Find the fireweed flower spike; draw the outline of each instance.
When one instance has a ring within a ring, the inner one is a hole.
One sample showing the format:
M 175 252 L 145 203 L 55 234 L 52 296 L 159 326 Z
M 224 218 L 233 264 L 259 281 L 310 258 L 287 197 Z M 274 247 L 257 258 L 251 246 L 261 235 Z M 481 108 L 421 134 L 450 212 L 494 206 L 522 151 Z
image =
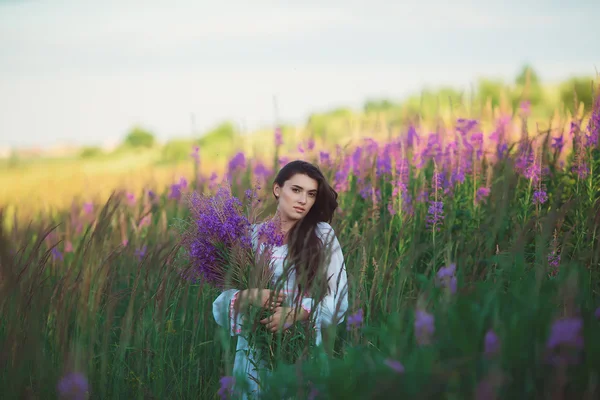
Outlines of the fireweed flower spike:
M 486 334 L 484 340 L 484 354 L 487 356 L 492 356 L 498 354 L 500 350 L 500 342 L 498 337 L 494 331 L 490 329 Z
M 416 340 L 419 345 L 426 345 L 431 344 L 432 338 L 435 332 L 435 321 L 434 316 L 426 312 L 427 311 L 417 310 L 415 314 L 415 320 L 414 325 Z
M 440 287 L 448 288 L 453 295 L 457 291 L 457 279 L 455 275 L 456 268 L 456 264 L 453 263 L 446 267 L 441 267 L 436 276 L 436 285 Z
M 389 358 L 384 361 L 385 366 L 386 365 L 394 371 L 402 375 L 405 371 L 405 367 L 399 361 Z
M 359 309 L 356 313 L 348 316 L 347 323 L 347 329 L 350 330 L 353 328 L 357 328 L 361 326 L 363 322 L 363 309 Z
M 57 390 L 59 395 L 61 399 L 78 400 L 83 400 L 87 398 L 89 390 L 89 385 L 86 377 L 82 373 L 74 372 L 66 375 L 60 380 L 57 386 Z

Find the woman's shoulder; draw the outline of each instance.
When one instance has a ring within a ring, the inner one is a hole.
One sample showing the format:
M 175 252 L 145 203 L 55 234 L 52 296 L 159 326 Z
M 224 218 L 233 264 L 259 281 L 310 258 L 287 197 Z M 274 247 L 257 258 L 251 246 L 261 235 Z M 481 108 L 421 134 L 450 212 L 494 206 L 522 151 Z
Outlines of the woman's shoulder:
M 329 223 L 325 222 L 319 222 L 316 227 L 317 234 L 323 237 L 335 236 L 335 232 L 333 228 Z

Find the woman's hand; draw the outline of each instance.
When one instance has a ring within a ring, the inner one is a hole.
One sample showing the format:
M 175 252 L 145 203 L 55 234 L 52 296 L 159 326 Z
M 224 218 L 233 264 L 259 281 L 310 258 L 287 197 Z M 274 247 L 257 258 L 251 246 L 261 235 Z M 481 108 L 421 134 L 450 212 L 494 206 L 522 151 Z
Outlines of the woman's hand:
M 296 315 L 294 308 L 289 307 L 278 307 L 274 309 L 274 314 L 260 321 L 268 330 L 274 333 L 281 327 L 282 331 L 284 331 L 291 327 L 295 321 L 301 321 L 307 319 L 308 315 L 307 311 L 301 308 Z
M 281 305 L 285 298 L 284 294 L 280 292 L 276 292 L 268 289 L 246 289 L 239 292 L 237 304 L 247 304 L 266 309 L 273 310 Z

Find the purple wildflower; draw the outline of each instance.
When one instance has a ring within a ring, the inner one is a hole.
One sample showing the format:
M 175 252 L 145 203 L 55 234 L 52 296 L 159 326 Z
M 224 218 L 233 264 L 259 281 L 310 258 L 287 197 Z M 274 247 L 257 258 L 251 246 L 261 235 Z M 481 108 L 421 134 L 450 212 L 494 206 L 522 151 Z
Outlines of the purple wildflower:
M 228 165 L 228 177 L 231 179 L 234 173 L 235 173 L 240 170 L 242 170 L 246 168 L 246 160 L 245 156 L 243 152 L 237 152 L 232 158 L 229 162 Z
M 129 191 L 126 195 L 127 203 L 132 206 L 135 205 L 136 201 L 136 198 L 134 193 L 130 192 Z
M 197 145 L 193 147 L 193 150 L 190 155 L 194 160 L 194 161 L 197 165 L 200 161 L 200 152 L 199 154 L 200 149 Z
M 532 200 L 533 204 L 538 205 L 544 204 L 548 199 L 548 197 L 546 191 L 542 189 L 537 189 L 539 190 L 534 191 Z
M 414 325 L 416 340 L 419 345 L 426 345 L 431 343 L 432 337 L 435 332 L 435 323 L 434 316 L 426 312 L 421 310 L 417 310 L 415 314 L 415 320 Z
M 258 232 L 259 241 L 264 244 L 270 247 L 271 246 L 278 247 L 283 245 L 284 241 L 284 235 L 281 230 L 280 222 L 276 220 L 271 220 L 260 225 Z
M 411 148 L 420 144 L 420 138 L 417 132 L 415 127 L 411 123 L 411 125 L 408 130 L 407 137 L 407 147 Z
M 94 207 L 93 203 L 89 202 L 87 202 L 83 204 L 83 209 L 85 214 L 92 214 L 94 211 Z
M 581 330 L 583 326 L 583 321 L 579 318 L 563 318 L 555 321 L 552 325 L 550 335 L 547 341 L 547 348 L 552 350 L 561 345 L 582 349 L 584 345 L 583 338 L 581 335 Z
M 484 340 L 484 352 L 486 356 L 492 356 L 498 354 L 500 350 L 500 344 L 499 339 L 495 332 L 491 328 L 486 334 Z
M 59 251 L 57 247 L 53 247 L 51 251 L 54 260 L 56 260 L 63 261 L 64 259 L 63 254 Z
M 235 378 L 231 376 L 224 376 L 220 378 L 220 383 L 221 385 L 218 391 L 218 394 L 222 400 L 226 400 L 232 398 L 233 398 L 234 392 L 235 382 Z
M 282 167 L 289 163 L 289 158 L 287 157 L 280 157 L 278 161 L 279 162 L 279 166 Z
M 181 189 L 186 189 L 188 186 L 188 181 L 184 178 L 186 177 L 181 177 L 179 183 L 180 190 Z
M 398 373 L 401 374 L 405 372 L 405 367 L 399 361 L 392 359 L 389 358 L 384 361 L 385 366 L 386 365 L 393 370 Z
M 330 155 L 329 153 L 324 151 L 320 151 L 319 154 L 319 159 L 321 164 L 323 164 L 328 165 L 330 162 Z
M 313 138 L 309 139 L 307 143 L 307 147 L 308 151 L 312 151 L 313 150 L 315 146 L 315 142 Z
M 180 199 L 181 197 L 181 188 L 179 184 L 172 184 L 170 188 L 169 199 Z
M 348 316 L 347 325 L 347 329 L 350 330 L 353 328 L 357 328 L 361 326 L 363 322 L 363 309 L 359 309 L 356 313 Z
M 529 100 L 525 100 L 520 102 L 519 108 L 523 116 L 529 116 L 531 111 L 531 104 Z
M 72 400 L 81 400 L 85 399 L 89 390 L 89 385 L 87 379 L 84 375 L 80 373 L 74 372 L 66 375 L 60 380 L 57 386 L 57 390 L 60 397 L 65 398 Z
M 448 288 L 453 295 L 457 289 L 457 279 L 455 275 L 456 268 L 456 264 L 452 263 L 447 267 L 443 267 L 437 272 L 436 277 L 436 284 L 441 287 Z
M 600 133 L 600 93 L 598 93 L 595 100 L 588 124 L 587 129 L 588 130 L 587 141 L 588 146 L 593 147 L 597 146 L 598 144 Z
M 490 188 L 485 187 L 481 187 L 477 189 L 476 196 L 476 202 L 479 203 L 489 196 L 490 192 Z
M 443 205 L 443 201 L 430 201 L 430 204 L 428 210 L 427 224 L 428 228 L 430 227 L 434 227 L 438 230 L 440 229 L 439 225 L 441 224 L 444 219 Z
M 254 177 L 260 181 L 267 181 L 269 177 L 272 173 L 272 171 L 268 168 L 261 162 L 258 162 L 255 166 L 253 170 L 253 173 Z
M 552 140 L 551 148 L 555 150 L 560 153 L 562 149 L 564 146 L 564 139 L 562 135 L 558 137 L 553 137 Z
M 218 286 L 223 286 L 225 278 L 222 263 L 223 259 L 222 248 L 228 249 L 238 244 L 243 249 L 250 249 L 252 244 L 249 228 L 250 224 L 248 220 L 241 212 L 242 204 L 239 199 L 233 196 L 227 187 L 220 187 L 213 197 L 205 197 L 194 193 L 190 200 L 195 229 L 191 234 L 186 243 L 193 267 L 199 276 L 205 280 Z
M 145 257 L 147 250 L 147 246 L 145 245 L 141 248 L 136 250 L 135 253 L 135 254 L 139 261 L 143 261 L 141 260 Z
M 275 129 L 274 136 L 275 147 L 279 147 L 284 144 L 283 143 L 282 135 L 282 131 L 280 127 L 276 127 Z

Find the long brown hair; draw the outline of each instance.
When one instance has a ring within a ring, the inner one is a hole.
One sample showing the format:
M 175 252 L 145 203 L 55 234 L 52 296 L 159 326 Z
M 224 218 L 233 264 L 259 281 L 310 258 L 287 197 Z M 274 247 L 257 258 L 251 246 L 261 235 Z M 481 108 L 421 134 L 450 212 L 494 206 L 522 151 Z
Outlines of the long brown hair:
M 324 250 L 328 244 L 323 242 L 317 233 L 317 227 L 320 222 L 331 223 L 334 213 L 338 206 L 337 200 L 338 196 L 337 192 L 331 187 L 318 167 L 308 162 L 300 160 L 295 160 L 287 164 L 280 170 L 273 181 L 281 187 L 290 179 L 297 174 L 303 174 L 317 181 L 318 187 L 315 202 L 307 214 L 292 227 L 288 233 L 288 252 L 285 260 L 287 265 L 292 265 L 296 273 L 299 291 L 299 295 L 306 291 L 318 289 L 313 285 L 321 281 L 318 277 L 320 271 L 328 256 Z

